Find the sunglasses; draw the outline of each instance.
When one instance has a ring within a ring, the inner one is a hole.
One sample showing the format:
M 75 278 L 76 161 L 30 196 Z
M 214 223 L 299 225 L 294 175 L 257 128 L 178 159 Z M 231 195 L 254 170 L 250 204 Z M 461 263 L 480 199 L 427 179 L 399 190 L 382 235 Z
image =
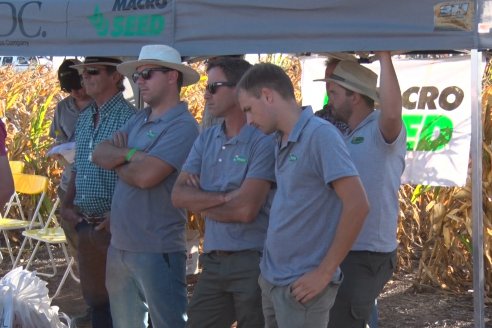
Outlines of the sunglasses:
M 216 93 L 218 88 L 222 86 L 232 87 L 236 85 L 235 83 L 231 82 L 213 82 L 215 83 L 207 84 L 206 87 L 206 91 L 208 91 L 212 95 Z
M 148 80 L 151 79 L 152 75 L 152 72 L 156 71 L 165 72 L 171 71 L 174 69 L 166 68 L 147 68 L 149 69 L 145 69 L 139 72 L 134 72 L 132 75 L 132 79 L 134 83 L 136 83 L 140 77 L 144 80 Z

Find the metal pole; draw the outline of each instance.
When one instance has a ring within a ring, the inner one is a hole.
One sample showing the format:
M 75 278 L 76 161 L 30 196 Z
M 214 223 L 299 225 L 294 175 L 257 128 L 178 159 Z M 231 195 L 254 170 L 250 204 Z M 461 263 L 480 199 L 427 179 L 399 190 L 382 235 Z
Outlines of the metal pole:
M 472 215 L 473 225 L 472 229 L 473 253 L 473 272 L 474 318 L 474 327 L 479 328 L 484 328 L 484 276 L 483 221 L 482 177 L 482 117 L 481 94 L 481 75 L 479 71 L 482 60 L 482 53 L 472 49 L 471 56 L 471 116 L 472 120 L 471 124 L 472 128 L 471 141 L 472 175 Z

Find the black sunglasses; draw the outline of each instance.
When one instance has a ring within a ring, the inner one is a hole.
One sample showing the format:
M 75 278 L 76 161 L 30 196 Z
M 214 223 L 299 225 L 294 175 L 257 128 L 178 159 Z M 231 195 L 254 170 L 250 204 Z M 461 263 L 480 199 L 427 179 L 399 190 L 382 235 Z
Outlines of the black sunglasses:
M 207 84 L 206 87 L 206 91 L 208 91 L 212 95 L 216 93 L 218 88 L 222 86 L 226 86 L 231 87 L 235 86 L 236 84 L 232 82 L 213 82 L 215 83 Z
M 132 79 L 134 82 L 135 83 L 138 81 L 139 77 L 142 77 L 142 79 L 147 80 L 151 79 L 152 75 L 152 72 L 156 71 L 165 72 L 171 71 L 174 69 L 168 68 L 147 68 L 149 69 L 145 69 L 139 72 L 134 72 L 132 75 Z

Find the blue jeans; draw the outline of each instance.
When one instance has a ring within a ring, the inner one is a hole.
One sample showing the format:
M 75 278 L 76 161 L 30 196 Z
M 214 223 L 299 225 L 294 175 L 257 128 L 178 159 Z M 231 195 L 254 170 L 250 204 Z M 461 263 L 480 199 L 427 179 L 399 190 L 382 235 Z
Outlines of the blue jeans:
M 185 326 L 186 318 L 187 293 L 186 288 L 186 257 L 185 252 L 163 253 L 151 253 L 133 252 L 116 249 L 109 246 L 106 270 L 106 285 L 109 295 L 114 326 L 118 328 L 146 328 L 148 324 L 148 314 L 150 314 L 153 327 L 158 328 L 181 328 Z

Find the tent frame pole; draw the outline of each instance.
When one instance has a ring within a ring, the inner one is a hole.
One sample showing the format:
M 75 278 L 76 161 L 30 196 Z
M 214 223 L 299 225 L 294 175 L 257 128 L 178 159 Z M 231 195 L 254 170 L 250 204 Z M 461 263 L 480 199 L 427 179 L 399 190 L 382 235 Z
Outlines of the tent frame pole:
M 479 72 L 483 58 L 482 53 L 474 49 L 471 53 L 471 116 L 472 120 L 471 149 L 472 171 L 472 227 L 473 265 L 474 327 L 479 328 L 484 328 L 484 255 L 483 232 L 483 210 L 482 177 L 482 142 L 483 144 L 482 117 L 481 76 Z

